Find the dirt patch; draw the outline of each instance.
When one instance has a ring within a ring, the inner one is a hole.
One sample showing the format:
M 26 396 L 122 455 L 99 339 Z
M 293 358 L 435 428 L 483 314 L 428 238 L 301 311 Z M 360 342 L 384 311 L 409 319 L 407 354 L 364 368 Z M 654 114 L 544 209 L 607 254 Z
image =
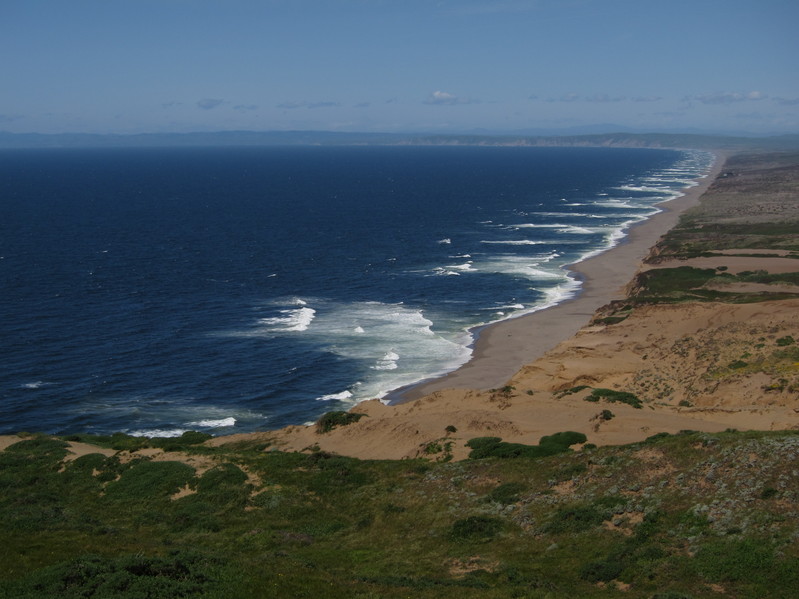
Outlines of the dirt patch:
M 474 556 L 463 558 L 454 558 L 448 561 L 447 565 L 450 576 L 457 578 L 463 577 L 470 573 L 481 570 L 489 572 L 493 572 L 498 568 L 499 563 L 495 561 L 489 561 L 479 556 Z

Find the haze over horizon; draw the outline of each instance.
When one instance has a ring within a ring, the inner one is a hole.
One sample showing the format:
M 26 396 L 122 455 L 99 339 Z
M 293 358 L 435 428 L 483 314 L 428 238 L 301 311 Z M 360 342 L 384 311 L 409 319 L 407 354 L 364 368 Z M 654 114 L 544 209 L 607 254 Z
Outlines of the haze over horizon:
M 793 27 L 799 20 L 799 5 L 789 0 L 684 0 L 643 2 L 628 0 L 326 0 L 103 0 L 6 0 L 0 8 L 4 31 L 0 39 L 0 76 L 6 84 L 0 99 L 0 131 L 15 133 L 172 133 L 230 130 L 275 131 L 299 130 L 403 133 L 424 131 L 437 133 L 584 130 L 607 123 L 632 131 L 694 131 L 769 135 L 799 132 L 799 82 L 795 62 L 799 46 Z

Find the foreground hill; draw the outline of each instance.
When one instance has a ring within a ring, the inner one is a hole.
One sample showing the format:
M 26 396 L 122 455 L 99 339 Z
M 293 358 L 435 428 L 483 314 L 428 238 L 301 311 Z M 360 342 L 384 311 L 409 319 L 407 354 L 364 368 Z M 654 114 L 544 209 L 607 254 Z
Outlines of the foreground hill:
M 475 597 L 650 597 L 655 598 L 794 597 L 799 584 L 799 436 L 794 432 L 685 432 L 626 446 L 582 449 L 538 458 L 523 453 L 446 463 L 421 460 L 365 461 L 318 452 L 282 453 L 255 443 L 206 447 L 198 435 L 158 442 L 124 437 L 56 439 L 38 436 L 6 438 L 0 457 L 0 524 L 5 547 L 0 562 L 0 596 L 17 598 L 262 597 Z

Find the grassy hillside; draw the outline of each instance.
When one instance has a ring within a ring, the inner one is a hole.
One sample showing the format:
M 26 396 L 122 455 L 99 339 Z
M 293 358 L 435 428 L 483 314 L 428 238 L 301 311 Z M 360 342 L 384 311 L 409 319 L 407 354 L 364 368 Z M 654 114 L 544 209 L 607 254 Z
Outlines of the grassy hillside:
M 39 436 L 23 437 L 0 453 L 0 520 L 4 549 L 0 564 L 0 597 L 349 597 L 459 597 L 656 597 L 664 599 L 719 597 L 795 597 L 799 582 L 799 434 L 795 433 L 660 434 L 642 443 L 623 447 L 585 448 L 547 457 L 483 458 L 454 463 L 415 461 L 362 461 L 319 453 L 281 453 L 250 444 L 209 449 L 196 434 L 161 444 L 160 451 L 145 448 L 150 442 L 123 436 L 61 439 Z M 96 454 L 78 441 L 119 448 Z

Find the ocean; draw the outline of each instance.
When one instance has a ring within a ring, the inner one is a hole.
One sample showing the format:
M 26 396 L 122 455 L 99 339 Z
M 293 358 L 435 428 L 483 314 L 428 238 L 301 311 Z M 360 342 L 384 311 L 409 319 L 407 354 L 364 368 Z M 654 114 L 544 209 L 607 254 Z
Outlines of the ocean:
M 27 430 L 63 434 L 80 432 L 172 436 L 194 429 L 223 435 L 311 422 L 323 414 L 451 370 L 468 360 L 475 327 L 538 310 L 575 296 L 581 285 L 564 267 L 622 242 L 627 227 L 657 212 L 656 204 L 677 196 L 710 168 L 712 155 L 696 151 L 602 148 L 346 146 L 302 147 L 0 150 L 0 434 Z

